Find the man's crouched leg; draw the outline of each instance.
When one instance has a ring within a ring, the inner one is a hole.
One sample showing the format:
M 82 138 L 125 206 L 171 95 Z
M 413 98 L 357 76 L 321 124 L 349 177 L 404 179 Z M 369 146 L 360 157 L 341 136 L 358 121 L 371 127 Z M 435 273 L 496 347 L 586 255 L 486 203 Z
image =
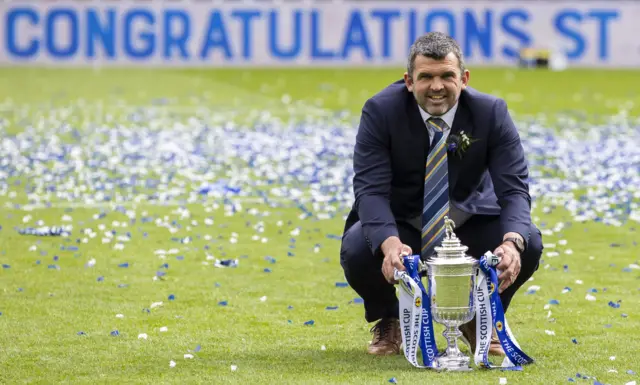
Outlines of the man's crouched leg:
M 382 255 L 374 255 L 365 240 L 360 222 L 356 222 L 343 236 L 340 256 L 340 260 L 347 282 L 364 301 L 365 319 L 369 322 L 377 322 L 371 329 L 372 341 L 368 348 L 368 354 L 381 355 L 399 354 L 402 341 L 399 320 L 399 306 L 395 286 L 387 282 L 381 271 L 383 259 Z M 409 225 L 399 222 L 398 227 L 401 241 L 410 246 L 414 252 L 419 248 L 420 243 L 419 232 Z

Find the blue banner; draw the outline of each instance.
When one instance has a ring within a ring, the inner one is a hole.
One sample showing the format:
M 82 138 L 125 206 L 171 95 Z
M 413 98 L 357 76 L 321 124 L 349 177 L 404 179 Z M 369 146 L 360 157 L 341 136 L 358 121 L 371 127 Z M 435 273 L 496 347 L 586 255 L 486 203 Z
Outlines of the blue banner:
M 346 3 L 340 2 L 310 3 L 275 6 L 268 3 L 224 3 L 214 6 L 199 2 L 178 2 L 174 5 L 163 1 L 144 2 L 38 2 L 0 3 L 0 63 L 57 63 L 88 64 L 98 60 L 104 64 L 137 64 L 218 66 L 229 65 L 335 65 L 404 64 L 411 44 L 419 34 L 434 30 L 446 32 L 458 40 L 469 63 L 495 65 L 515 63 L 522 48 L 545 48 L 562 53 L 572 64 L 598 66 L 640 66 L 640 56 L 631 31 L 636 29 L 635 20 L 640 14 L 640 3 L 614 1 L 566 3 L 514 1 L 483 5 L 472 1 L 443 3 L 388 1 Z

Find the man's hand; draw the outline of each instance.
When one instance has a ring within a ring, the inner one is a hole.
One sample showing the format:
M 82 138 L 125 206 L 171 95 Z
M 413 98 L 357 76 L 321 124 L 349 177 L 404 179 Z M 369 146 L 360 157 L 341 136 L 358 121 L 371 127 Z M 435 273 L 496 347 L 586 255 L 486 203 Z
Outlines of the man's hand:
M 500 284 L 499 289 L 499 293 L 501 293 L 511 285 L 514 283 L 521 269 L 521 257 L 514 245 L 510 242 L 506 242 L 499 246 L 498 246 L 494 252 L 495 255 L 501 257 L 501 261 L 495 268 L 502 271 L 502 272 L 498 277 Z
M 410 247 L 406 245 L 404 245 L 398 237 L 393 236 L 386 239 L 381 246 L 381 250 L 384 256 L 382 267 L 382 273 L 387 281 L 392 284 L 396 284 L 397 282 L 394 278 L 394 269 L 398 269 L 400 271 L 404 271 L 406 270 L 404 266 L 402 256 L 411 255 L 412 251 Z

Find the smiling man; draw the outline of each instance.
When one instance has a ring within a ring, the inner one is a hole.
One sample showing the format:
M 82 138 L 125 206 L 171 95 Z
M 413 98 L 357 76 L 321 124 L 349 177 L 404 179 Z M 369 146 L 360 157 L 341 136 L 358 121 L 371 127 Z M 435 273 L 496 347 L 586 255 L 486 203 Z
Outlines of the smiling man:
M 528 167 L 518 133 L 504 101 L 469 87 L 470 72 L 466 69 L 459 45 L 446 34 L 432 32 L 418 38 L 412 46 L 404 79 L 395 82 L 367 100 L 363 108 L 354 151 L 354 183 L 355 203 L 346 221 L 341 248 L 341 263 L 350 286 L 364 299 L 365 319 L 376 324 L 372 328 L 373 338 L 367 352 L 378 355 L 399 354 L 402 341 L 398 317 L 398 301 L 395 290 L 394 269 L 404 270 L 402 254 L 419 254 L 424 261 L 432 256 L 444 237 L 444 219 L 447 215 L 455 222 L 457 235 L 473 257 L 478 258 L 489 250 L 502 257 L 499 291 L 506 312 L 515 293 L 537 270 L 542 250 L 541 232 L 531 223 L 531 202 L 528 183 Z M 475 347 L 475 319 L 461 328 L 466 339 Z M 499 355 L 505 354 L 494 334 L 489 353 Z

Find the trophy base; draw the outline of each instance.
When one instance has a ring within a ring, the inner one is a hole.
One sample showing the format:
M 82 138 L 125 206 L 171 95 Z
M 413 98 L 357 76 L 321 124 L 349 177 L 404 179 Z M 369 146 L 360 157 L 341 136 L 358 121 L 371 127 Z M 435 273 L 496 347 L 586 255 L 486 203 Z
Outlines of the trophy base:
M 443 355 L 437 358 L 437 365 L 439 370 L 444 371 L 461 371 L 461 372 L 473 370 L 470 364 L 470 358 L 462 354 L 458 355 L 449 355 L 445 352 Z

